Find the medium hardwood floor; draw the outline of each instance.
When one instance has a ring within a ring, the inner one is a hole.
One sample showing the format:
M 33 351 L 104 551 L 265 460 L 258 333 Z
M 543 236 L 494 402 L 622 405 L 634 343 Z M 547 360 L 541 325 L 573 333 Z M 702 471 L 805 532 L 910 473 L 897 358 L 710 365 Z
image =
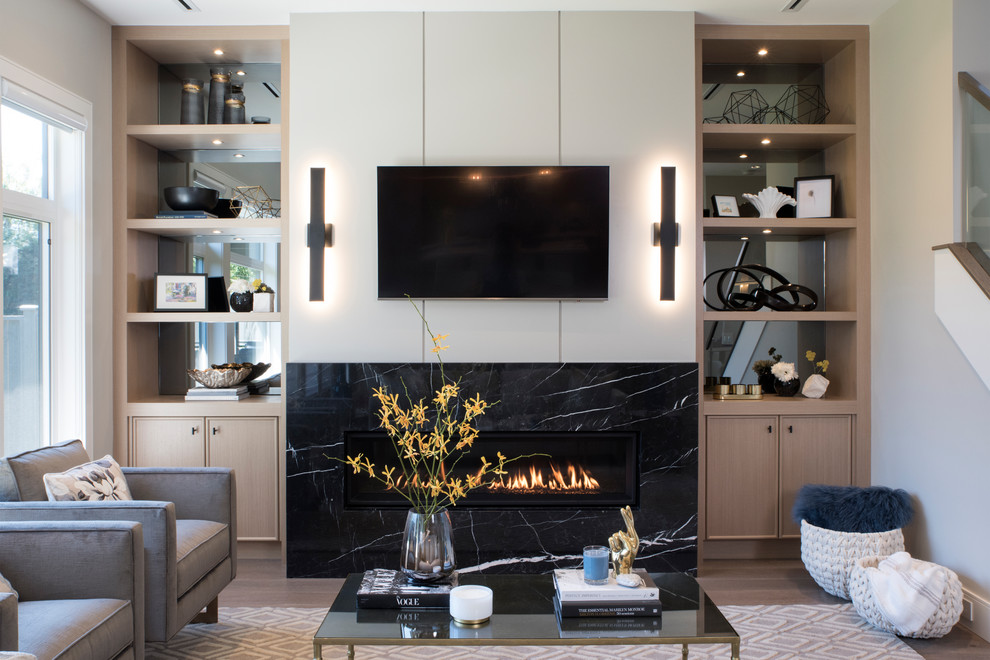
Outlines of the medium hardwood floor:
M 716 605 L 742 605 L 839 603 L 843 601 L 824 592 L 810 577 L 799 560 L 708 560 L 699 580 Z M 329 607 L 344 579 L 286 579 L 280 559 L 247 559 L 238 559 L 237 578 L 220 595 L 220 607 Z M 926 660 L 966 660 L 990 658 L 990 644 L 958 624 L 949 635 L 937 640 L 904 640 Z

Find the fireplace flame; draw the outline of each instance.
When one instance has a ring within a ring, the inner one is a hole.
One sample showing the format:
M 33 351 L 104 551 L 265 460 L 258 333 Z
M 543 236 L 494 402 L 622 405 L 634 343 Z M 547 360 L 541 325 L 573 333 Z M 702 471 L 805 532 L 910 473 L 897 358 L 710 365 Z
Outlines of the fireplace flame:
M 563 470 L 551 464 L 546 471 L 534 465 L 518 468 L 498 480 L 490 484 L 489 490 L 496 491 L 508 490 L 513 491 L 592 491 L 600 489 L 600 484 L 592 475 L 582 467 L 568 464 Z

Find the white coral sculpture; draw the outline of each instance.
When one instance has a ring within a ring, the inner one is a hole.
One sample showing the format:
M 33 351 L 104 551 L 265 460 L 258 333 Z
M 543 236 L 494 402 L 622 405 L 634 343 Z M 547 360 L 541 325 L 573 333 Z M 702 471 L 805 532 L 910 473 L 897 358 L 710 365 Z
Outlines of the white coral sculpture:
M 744 192 L 743 196 L 751 201 L 759 212 L 761 218 L 775 218 L 779 209 L 786 204 L 796 206 L 796 200 L 788 195 L 782 193 L 775 187 L 768 187 L 755 195 Z

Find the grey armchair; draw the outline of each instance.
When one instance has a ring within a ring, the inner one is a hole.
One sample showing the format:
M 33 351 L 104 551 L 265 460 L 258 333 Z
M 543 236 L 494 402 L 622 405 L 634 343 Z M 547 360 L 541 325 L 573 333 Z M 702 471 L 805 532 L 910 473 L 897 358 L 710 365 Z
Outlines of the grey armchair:
M 141 525 L 133 522 L 0 522 L 0 572 L 18 593 L 7 592 L 0 587 L 0 651 L 18 651 L 32 654 L 42 660 L 116 660 L 144 658 L 144 551 Z
M 122 468 L 134 501 L 47 502 L 42 475 L 48 472 L 61 472 L 90 460 L 80 441 L 76 440 L 4 458 L 0 465 L 0 501 L 0 520 L 120 520 L 141 522 L 145 551 L 145 638 L 149 641 L 166 641 L 207 608 L 206 616 L 196 620 L 216 622 L 219 592 L 236 576 L 236 489 L 233 471 L 226 468 Z

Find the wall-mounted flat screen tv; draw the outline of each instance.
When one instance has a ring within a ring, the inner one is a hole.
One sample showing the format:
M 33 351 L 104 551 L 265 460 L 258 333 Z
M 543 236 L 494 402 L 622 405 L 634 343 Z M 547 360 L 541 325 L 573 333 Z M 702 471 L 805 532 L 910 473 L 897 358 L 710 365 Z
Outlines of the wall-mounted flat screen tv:
M 603 300 L 608 298 L 609 174 L 608 166 L 501 166 L 479 167 L 453 166 L 378 166 L 378 294 L 380 299 L 400 299 L 408 296 L 424 299 L 530 299 Z

